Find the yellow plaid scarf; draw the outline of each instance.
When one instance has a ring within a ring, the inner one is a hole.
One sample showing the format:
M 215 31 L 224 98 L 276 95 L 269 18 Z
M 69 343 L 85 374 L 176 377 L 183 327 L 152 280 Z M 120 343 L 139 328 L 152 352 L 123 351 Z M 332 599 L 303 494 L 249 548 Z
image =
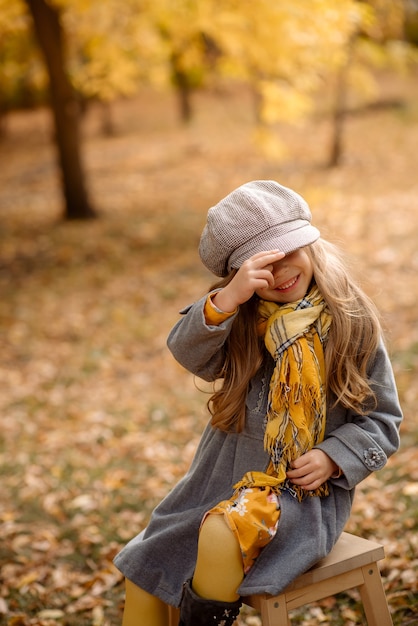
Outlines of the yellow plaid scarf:
M 303 299 L 293 303 L 282 305 L 262 300 L 259 307 L 260 323 L 265 329 L 264 342 L 275 361 L 275 367 L 270 384 L 268 407 L 266 418 L 264 444 L 266 449 L 270 454 L 278 484 L 286 482 L 286 472 L 291 461 L 300 456 L 322 440 L 324 436 L 326 413 L 325 370 L 323 345 L 326 339 L 331 322 L 331 316 L 316 285 Z

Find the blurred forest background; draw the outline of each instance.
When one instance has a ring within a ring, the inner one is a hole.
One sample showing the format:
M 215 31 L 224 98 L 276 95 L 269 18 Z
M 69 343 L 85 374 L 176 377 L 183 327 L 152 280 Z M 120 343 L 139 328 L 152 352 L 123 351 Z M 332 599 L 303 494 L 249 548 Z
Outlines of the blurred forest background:
M 347 530 L 383 542 L 387 555 L 380 568 L 395 625 L 418 625 L 418 414 L 418 329 L 416 307 L 418 292 L 418 82 L 418 3 L 414 0 L 294 0 L 290 1 L 204 0 L 0 0 L 0 406 L 0 623 L 9 626 L 117 626 L 123 609 L 123 580 L 111 563 L 116 552 L 145 525 L 152 509 L 186 471 L 206 421 L 207 388 L 174 362 L 164 343 L 181 307 L 203 294 L 213 280 L 198 260 L 197 246 L 208 208 L 235 187 L 251 179 L 273 178 L 305 195 L 323 236 L 343 246 L 353 261 L 354 272 L 380 309 L 405 414 L 401 449 L 382 471 L 360 484 Z M 353 626 L 366 623 L 355 590 L 294 612 L 292 624 Z M 259 616 L 245 609 L 238 623 L 259 626 Z

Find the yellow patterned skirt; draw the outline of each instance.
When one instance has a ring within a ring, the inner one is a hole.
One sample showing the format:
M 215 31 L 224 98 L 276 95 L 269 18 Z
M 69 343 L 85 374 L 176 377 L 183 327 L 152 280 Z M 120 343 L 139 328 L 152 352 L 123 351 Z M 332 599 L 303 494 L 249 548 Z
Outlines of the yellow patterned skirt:
M 280 503 L 276 488 L 270 485 L 256 486 L 250 483 L 251 486 L 239 486 L 230 499 L 222 501 L 205 514 L 205 518 L 211 514 L 222 514 L 230 528 L 237 538 L 240 547 L 243 563 L 244 571 L 246 575 L 263 548 L 269 543 L 276 534 L 280 513 Z

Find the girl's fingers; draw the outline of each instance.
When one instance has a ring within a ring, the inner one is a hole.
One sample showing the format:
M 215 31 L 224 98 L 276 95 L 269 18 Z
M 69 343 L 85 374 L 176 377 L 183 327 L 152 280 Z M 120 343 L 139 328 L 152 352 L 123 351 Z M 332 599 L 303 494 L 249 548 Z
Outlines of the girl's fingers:
M 284 252 L 277 250 L 271 251 L 263 251 L 256 254 L 251 257 L 244 262 L 231 282 L 225 289 L 233 290 L 236 303 L 238 305 L 248 300 L 257 289 L 264 289 L 274 285 L 273 268 L 273 264 L 285 256 Z
M 262 251 L 252 256 L 248 261 L 255 263 L 261 267 L 266 267 L 264 266 L 270 265 L 285 257 L 285 253 L 279 250 L 273 250 L 269 251 Z

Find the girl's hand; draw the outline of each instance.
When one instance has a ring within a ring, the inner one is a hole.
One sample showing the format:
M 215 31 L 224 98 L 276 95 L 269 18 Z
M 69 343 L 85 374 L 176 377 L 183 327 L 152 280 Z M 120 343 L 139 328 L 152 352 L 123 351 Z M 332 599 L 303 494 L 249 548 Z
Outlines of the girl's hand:
M 285 257 L 285 253 L 278 250 L 264 251 L 256 254 L 244 262 L 230 283 L 215 295 L 212 300 L 215 305 L 221 310 L 225 312 L 232 312 L 241 304 L 249 300 L 256 290 L 274 286 L 273 269 L 273 264 Z
M 326 481 L 338 470 L 338 466 L 326 453 L 319 449 L 314 448 L 293 461 L 291 464 L 292 469 L 287 472 L 287 477 L 296 485 L 298 485 L 307 490 L 314 490 L 321 486 Z

